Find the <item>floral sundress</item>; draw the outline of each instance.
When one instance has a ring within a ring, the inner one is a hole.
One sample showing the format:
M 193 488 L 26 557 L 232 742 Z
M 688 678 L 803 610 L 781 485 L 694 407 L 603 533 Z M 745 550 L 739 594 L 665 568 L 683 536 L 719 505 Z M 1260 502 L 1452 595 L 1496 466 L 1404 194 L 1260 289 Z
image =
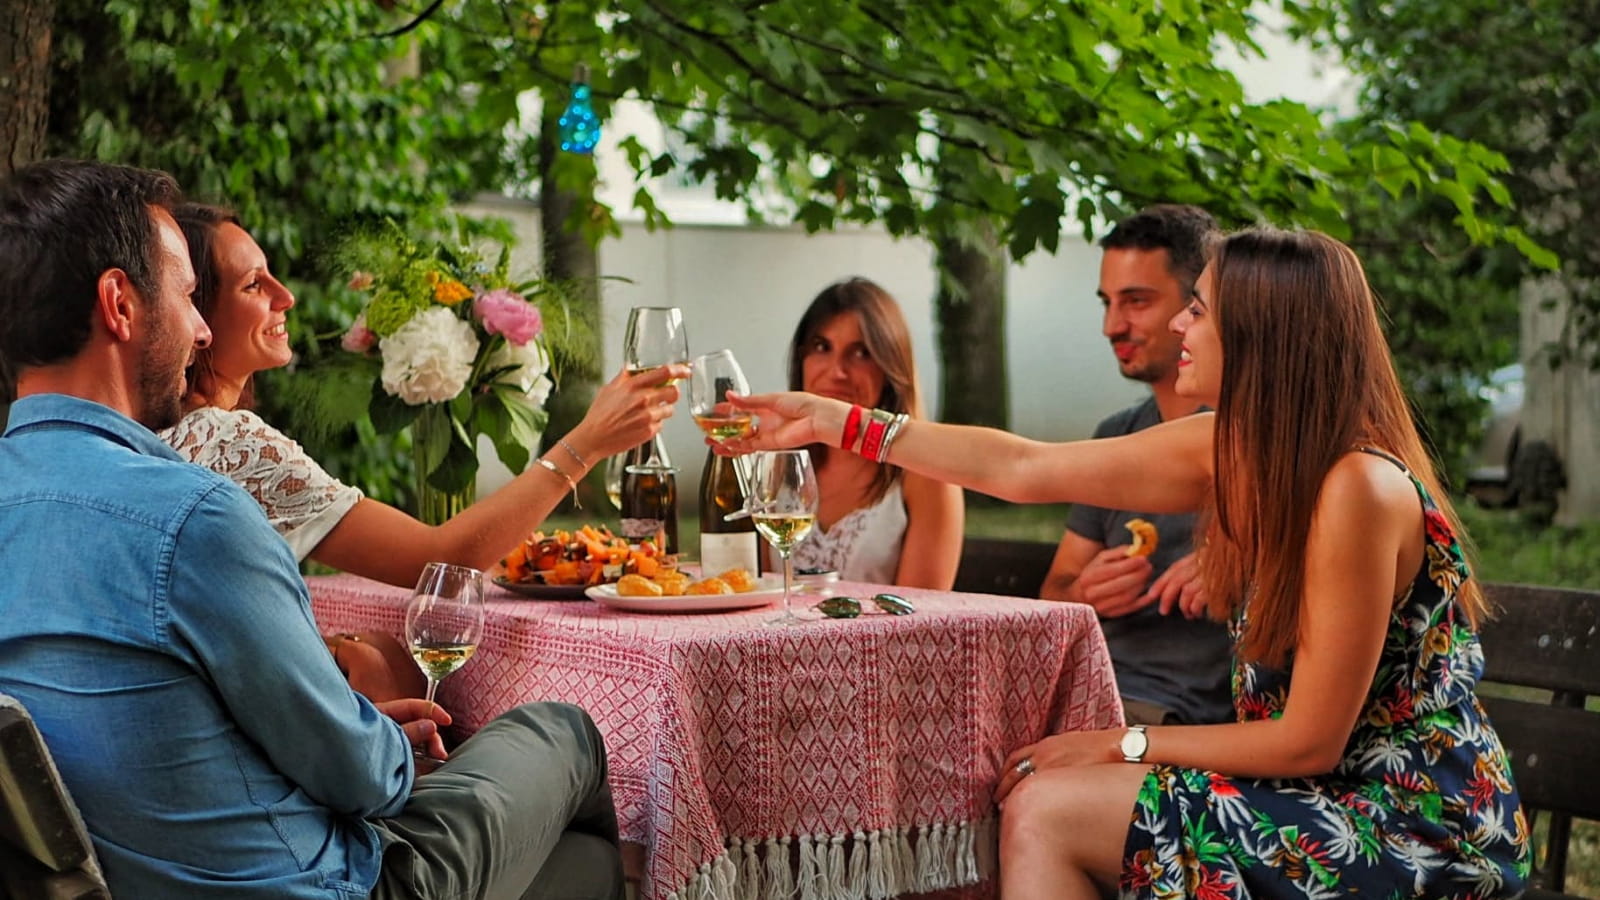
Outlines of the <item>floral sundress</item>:
M 1119 893 L 1124 898 L 1326 898 L 1354 895 L 1383 900 L 1414 897 L 1484 900 L 1517 895 L 1529 874 L 1528 827 L 1512 780 L 1507 757 L 1473 691 L 1483 669 L 1483 651 L 1456 598 L 1468 571 L 1457 538 L 1424 486 L 1412 475 L 1424 508 L 1426 531 L 1425 561 L 1402 601 L 1392 611 L 1373 684 L 1340 763 L 1327 776 L 1258 780 L 1170 766 L 1155 766 L 1142 783 L 1125 846 Z M 1233 702 L 1240 722 L 1281 716 L 1288 693 L 1290 672 L 1236 661 L 1233 668 Z M 1229 626 L 1236 643 L 1245 621 L 1241 611 Z M 1386 453 L 1361 448 L 1402 465 Z

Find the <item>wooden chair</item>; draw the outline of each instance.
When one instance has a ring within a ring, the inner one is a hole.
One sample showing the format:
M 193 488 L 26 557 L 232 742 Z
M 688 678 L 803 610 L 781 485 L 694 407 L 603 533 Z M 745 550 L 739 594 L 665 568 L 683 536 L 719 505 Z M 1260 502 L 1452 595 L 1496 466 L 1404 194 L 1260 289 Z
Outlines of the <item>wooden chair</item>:
M 1511 757 L 1514 777 L 1532 826 L 1539 816 L 1548 817 L 1548 833 L 1537 851 L 1535 874 L 1526 900 L 1547 900 L 1575 896 L 1564 893 L 1572 819 L 1600 820 L 1600 712 L 1585 709 L 1590 698 L 1600 697 L 1600 592 L 1504 584 L 1487 584 L 1486 590 L 1499 615 L 1480 632 L 1486 658 L 1483 700 L 1495 728 Z
M 11 900 L 109 900 L 110 894 L 102 875 L 84 824 L 31 717 L 17 700 L 0 693 L 0 887 Z

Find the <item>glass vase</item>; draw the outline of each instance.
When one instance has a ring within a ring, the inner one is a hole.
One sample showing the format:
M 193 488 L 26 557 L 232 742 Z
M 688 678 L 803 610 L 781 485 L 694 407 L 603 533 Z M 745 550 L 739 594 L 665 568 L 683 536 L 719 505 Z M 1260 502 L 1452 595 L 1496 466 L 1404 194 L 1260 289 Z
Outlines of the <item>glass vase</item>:
M 426 436 L 414 433 L 412 451 L 415 476 L 416 515 L 418 520 L 429 525 L 439 525 L 465 509 L 474 502 L 476 493 L 475 479 L 459 490 L 443 490 L 428 482 L 426 460 L 430 458 L 426 444 Z

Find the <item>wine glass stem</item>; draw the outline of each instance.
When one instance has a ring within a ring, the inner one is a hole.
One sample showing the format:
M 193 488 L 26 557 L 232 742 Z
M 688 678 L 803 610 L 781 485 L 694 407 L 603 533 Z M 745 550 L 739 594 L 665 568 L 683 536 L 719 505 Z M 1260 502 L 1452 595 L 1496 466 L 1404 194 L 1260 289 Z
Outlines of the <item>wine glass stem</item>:
M 427 683 L 426 700 L 429 704 L 426 716 L 431 717 L 434 706 L 434 699 L 438 684 L 438 680 L 428 676 Z
M 790 551 L 782 551 L 780 554 L 783 560 L 784 572 L 784 618 L 794 618 L 791 606 L 792 560 Z

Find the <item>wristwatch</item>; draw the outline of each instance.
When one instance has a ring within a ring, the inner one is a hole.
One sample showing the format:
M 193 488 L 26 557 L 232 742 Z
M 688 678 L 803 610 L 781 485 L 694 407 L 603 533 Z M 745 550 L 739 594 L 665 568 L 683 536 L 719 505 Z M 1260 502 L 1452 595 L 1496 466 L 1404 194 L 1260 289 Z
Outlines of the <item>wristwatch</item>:
M 1145 726 L 1141 725 L 1135 725 L 1129 727 L 1121 739 L 1120 748 L 1125 762 L 1134 763 L 1140 763 L 1148 749 L 1148 739 Z

